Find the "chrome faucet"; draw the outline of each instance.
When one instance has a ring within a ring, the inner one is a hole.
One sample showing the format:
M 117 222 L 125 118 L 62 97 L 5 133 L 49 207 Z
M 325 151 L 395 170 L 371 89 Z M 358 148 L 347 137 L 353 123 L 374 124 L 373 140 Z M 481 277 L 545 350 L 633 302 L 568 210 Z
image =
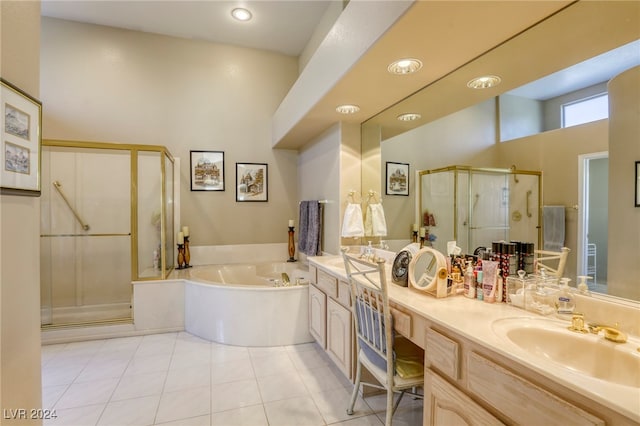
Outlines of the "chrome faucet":
M 588 329 L 592 334 L 597 334 L 601 331 L 605 332 L 604 333 L 604 338 L 610 341 L 618 343 L 625 343 L 627 340 L 627 335 L 619 330 L 617 322 L 614 326 L 610 326 L 598 324 L 589 324 Z

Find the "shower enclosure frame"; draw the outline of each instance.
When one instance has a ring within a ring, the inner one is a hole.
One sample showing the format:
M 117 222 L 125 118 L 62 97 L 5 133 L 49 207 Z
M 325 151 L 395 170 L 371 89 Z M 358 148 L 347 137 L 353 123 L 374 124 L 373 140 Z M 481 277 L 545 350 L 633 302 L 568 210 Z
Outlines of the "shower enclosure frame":
M 453 239 L 457 241 L 459 237 L 458 220 L 458 208 L 459 172 L 463 172 L 468 173 L 469 185 L 470 189 L 473 184 L 473 173 L 486 173 L 498 175 L 508 175 L 513 176 L 516 180 L 518 175 L 523 175 L 536 176 L 538 179 L 537 191 L 538 195 L 537 200 L 537 208 L 535 213 L 537 217 L 537 247 L 542 247 L 543 225 L 542 217 L 543 185 L 543 176 L 541 171 L 517 170 L 513 168 L 508 169 L 484 167 L 475 167 L 459 165 L 427 170 L 421 170 L 417 172 L 418 176 L 419 187 L 416 208 L 419 219 L 424 209 L 423 198 L 423 176 L 440 173 L 449 172 L 453 172 L 454 178 L 453 203 Z M 472 194 L 469 190 L 468 196 L 466 202 L 468 206 L 473 206 Z M 473 224 L 473 209 L 469 209 L 468 214 L 468 222 Z
M 112 151 L 129 152 L 130 158 L 130 180 L 129 184 L 130 210 L 130 234 L 131 266 L 130 277 L 131 281 L 147 281 L 167 279 L 175 266 L 175 242 L 173 238 L 175 228 L 174 223 L 175 213 L 174 209 L 175 191 L 174 183 L 175 173 L 175 161 L 172 155 L 166 147 L 158 145 L 150 145 L 119 143 L 42 139 L 43 148 L 47 147 L 79 149 L 79 150 L 90 149 Z M 160 184 L 160 245 L 163 249 L 159 253 L 159 268 L 150 273 L 143 274 L 140 270 L 139 247 L 140 242 L 139 237 L 139 169 L 140 153 L 157 153 L 159 158 Z M 90 323 L 129 322 L 133 321 L 133 311 L 128 318 L 120 318 L 112 320 L 96 321 L 89 321 Z M 64 324 L 43 324 L 43 328 L 73 325 L 77 324 L 62 323 Z M 41 237 L 48 237 L 56 235 L 45 235 L 41 233 Z M 168 172 L 172 175 L 168 180 L 167 176 Z M 172 170 L 167 170 L 168 166 Z M 131 288 L 131 297 L 133 292 Z

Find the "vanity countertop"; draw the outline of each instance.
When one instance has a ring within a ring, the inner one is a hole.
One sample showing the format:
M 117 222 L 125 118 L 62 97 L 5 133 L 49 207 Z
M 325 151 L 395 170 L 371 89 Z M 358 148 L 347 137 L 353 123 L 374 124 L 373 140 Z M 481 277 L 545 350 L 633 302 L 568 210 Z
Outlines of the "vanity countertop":
M 389 297 L 392 302 L 432 322 L 450 330 L 482 346 L 522 365 L 549 379 L 607 407 L 631 419 L 635 422 L 640 422 L 640 388 L 621 385 L 587 376 L 550 361 L 545 363 L 535 356 L 527 353 L 493 331 L 492 325 L 494 321 L 505 318 L 542 318 L 542 316 L 502 303 L 491 304 L 459 296 L 438 299 L 409 288 L 392 284 L 390 277 L 390 266 L 387 262 L 387 270 L 389 286 Z M 310 264 L 344 280 L 348 280 L 341 256 L 319 256 L 309 258 Z M 631 337 L 626 345 L 640 346 L 640 340 Z M 640 352 L 636 351 L 638 358 L 638 367 L 640 370 Z

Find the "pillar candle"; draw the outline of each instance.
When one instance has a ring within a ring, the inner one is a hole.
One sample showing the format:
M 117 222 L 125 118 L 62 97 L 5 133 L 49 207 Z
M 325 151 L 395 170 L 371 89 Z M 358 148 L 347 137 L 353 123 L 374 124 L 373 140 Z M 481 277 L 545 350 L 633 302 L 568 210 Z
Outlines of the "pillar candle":
M 179 232 L 177 238 L 177 244 L 184 244 L 184 234 L 183 232 Z
M 189 235 L 189 227 L 187 226 L 183 226 L 182 228 L 182 232 L 184 237 L 189 237 L 190 233 Z
M 289 227 L 294 227 L 294 221 L 293 219 L 289 219 L 288 224 Z
M 425 237 L 426 231 L 427 230 L 423 227 L 422 226 L 419 230 L 419 236 L 421 237 Z
M 415 222 L 412 226 L 412 230 L 415 232 L 419 231 L 418 230 L 418 224 L 416 223 Z

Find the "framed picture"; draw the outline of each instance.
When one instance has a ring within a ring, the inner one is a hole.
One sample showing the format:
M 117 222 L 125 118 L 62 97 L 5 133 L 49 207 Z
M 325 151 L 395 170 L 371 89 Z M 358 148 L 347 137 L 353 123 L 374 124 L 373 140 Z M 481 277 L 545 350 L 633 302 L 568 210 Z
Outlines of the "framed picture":
M 1 159 L 2 169 L 0 176 L 0 186 L 2 194 L 34 196 L 41 196 L 41 132 L 42 106 L 41 102 L 10 83 L 0 78 L 0 94 L 2 113 L 2 141 Z
M 640 161 L 636 161 L 636 207 L 640 207 Z
M 225 191 L 224 152 L 220 151 L 190 151 L 190 159 L 191 191 Z
M 392 162 L 386 162 L 386 195 L 398 195 L 409 196 L 409 164 Z
M 236 163 L 236 202 L 257 201 L 268 202 L 268 165 L 264 163 Z

